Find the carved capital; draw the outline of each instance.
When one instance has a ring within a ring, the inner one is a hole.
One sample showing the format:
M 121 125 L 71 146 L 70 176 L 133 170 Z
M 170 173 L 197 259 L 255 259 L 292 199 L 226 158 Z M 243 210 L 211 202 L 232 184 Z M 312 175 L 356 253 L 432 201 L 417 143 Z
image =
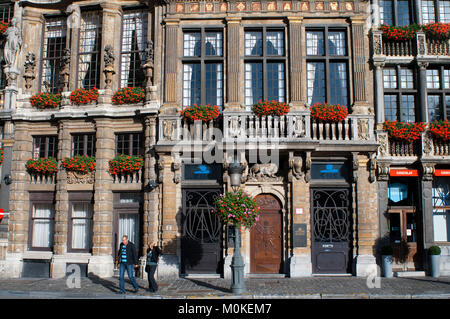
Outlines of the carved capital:
M 433 180 L 433 176 L 435 169 L 435 164 L 431 163 L 422 163 L 422 180 L 427 181 L 431 181 Z
M 388 181 L 389 179 L 390 168 L 389 164 L 383 163 L 377 163 L 378 180 L 383 181 Z

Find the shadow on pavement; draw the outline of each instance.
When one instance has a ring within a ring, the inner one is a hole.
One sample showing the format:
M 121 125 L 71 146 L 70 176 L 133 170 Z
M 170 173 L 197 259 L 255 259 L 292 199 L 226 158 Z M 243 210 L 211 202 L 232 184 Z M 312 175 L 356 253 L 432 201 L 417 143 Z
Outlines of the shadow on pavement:
M 99 284 L 106 288 L 112 292 L 116 293 L 119 292 L 118 281 L 117 279 L 117 285 L 108 280 L 104 279 L 101 278 L 94 274 L 90 273 L 88 277 L 94 284 Z
M 197 280 L 190 278 L 185 278 L 188 280 L 199 286 L 203 287 L 220 291 L 226 293 L 231 293 L 231 289 L 227 289 L 222 287 L 215 286 L 208 283 Z

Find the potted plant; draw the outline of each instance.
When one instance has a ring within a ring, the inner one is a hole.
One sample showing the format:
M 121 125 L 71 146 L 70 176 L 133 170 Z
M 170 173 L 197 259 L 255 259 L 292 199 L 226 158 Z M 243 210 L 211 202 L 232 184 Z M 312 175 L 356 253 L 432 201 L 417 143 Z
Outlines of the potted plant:
M 271 101 L 266 100 L 264 101 L 260 100 L 258 103 L 253 105 L 252 108 L 253 113 L 258 116 L 282 116 L 286 114 L 290 111 L 290 107 L 286 103 L 273 100 Z
M 133 104 L 142 102 L 145 98 L 145 92 L 143 88 L 139 87 L 127 87 L 119 89 L 113 96 L 112 99 L 113 104 L 119 105 L 124 104 Z
M 334 105 L 326 103 L 317 102 L 312 106 L 310 108 L 312 118 L 318 121 L 327 122 L 340 122 L 344 120 L 348 115 L 348 109 L 344 106 L 338 104 Z
M 431 272 L 431 276 L 435 278 L 439 277 L 440 267 L 440 258 L 441 250 L 439 246 L 432 246 L 429 248 L 430 262 Z
M 58 94 L 40 92 L 30 97 L 30 102 L 32 106 L 41 109 L 45 109 L 50 108 L 54 109 L 58 107 L 60 105 L 61 101 L 61 94 L 57 93 Z
M 87 90 L 83 88 L 79 88 L 75 90 L 70 94 L 69 98 L 71 102 L 77 105 L 87 104 L 92 102 L 96 102 L 98 99 L 99 94 L 98 89 L 94 87 L 93 89 Z
M 199 120 L 206 122 L 216 119 L 220 114 L 220 107 L 216 105 L 206 104 L 208 105 L 200 105 L 194 104 L 191 106 L 189 106 L 183 109 L 180 113 L 186 120 L 193 122 Z
M 393 249 L 391 245 L 386 245 L 381 248 L 382 266 L 383 272 L 383 276 L 387 278 L 391 278 L 393 276 L 392 267 L 393 257 L 392 259 L 393 253 Z

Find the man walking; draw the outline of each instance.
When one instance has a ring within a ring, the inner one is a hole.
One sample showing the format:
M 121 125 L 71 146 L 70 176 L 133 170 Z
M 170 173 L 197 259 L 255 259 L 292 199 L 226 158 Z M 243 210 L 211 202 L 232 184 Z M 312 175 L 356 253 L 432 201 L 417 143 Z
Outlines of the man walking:
M 118 257 L 120 265 L 120 277 L 119 281 L 120 289 L 120 294 L 125 294 L 126 292 L 124 286 L 124 275 L 126 269 L 128 276 L 131 281 L 134 288 L 134 292 L 138 292 L 139 288 L 133 275 L 134 269 L 138 267 L 138 261 L 136 249 L 134 243 L 130 242 L 127 235 L 122 236 L 122 242 L 120 245 L 118 253 Z

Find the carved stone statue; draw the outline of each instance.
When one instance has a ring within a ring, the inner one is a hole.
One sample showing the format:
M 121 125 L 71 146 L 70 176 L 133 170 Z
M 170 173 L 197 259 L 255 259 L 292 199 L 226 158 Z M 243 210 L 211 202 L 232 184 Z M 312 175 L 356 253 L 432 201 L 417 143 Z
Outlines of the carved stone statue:
M 36 64 L 36 58 L 34 53 L 30 52 L 26 55 L 26 57 L 24 65 L 24 73 L 23 77 L 24 77 L 26 82 L 25 85 L 26 89 L 30 89 L 32 86 L 32 82 L 35 77 L 35 72 L 34 72 Z
M 63 52 L 63 56 L 61 60 L 61 69 L 60 74 L 63 78 L 63 91 L 68 91 L 69 89 L 69 84 L 70 68 L 71 52 L 69 48 L 65 48 Z
M 16 18 L 11 19 L 11 25 L 7 29 L 5 33 L 6 38 L 6 42 L 4 48 L 4 60 L 7 68 L 14 67 L 18 53 L 21 48 L 22 44 L 22 36 L 19 24 Z
M 105 67 L 104 71 L 105 75 L 105 89 L 111 89 L 112 75 L 115 74 L 114 67 L 115 56 L 113 47 L 111 45 L 107 45 L 105 46 L 104 59 Z
M 277 178 L 276 174 L 278 171 L 278 166 L 274 163 L 269 163 L 265 164 L 255 164 L 250 168 L 250 172 L 249 176 L 251 180 L 262 181 L 269 179 L 273 179 Z

